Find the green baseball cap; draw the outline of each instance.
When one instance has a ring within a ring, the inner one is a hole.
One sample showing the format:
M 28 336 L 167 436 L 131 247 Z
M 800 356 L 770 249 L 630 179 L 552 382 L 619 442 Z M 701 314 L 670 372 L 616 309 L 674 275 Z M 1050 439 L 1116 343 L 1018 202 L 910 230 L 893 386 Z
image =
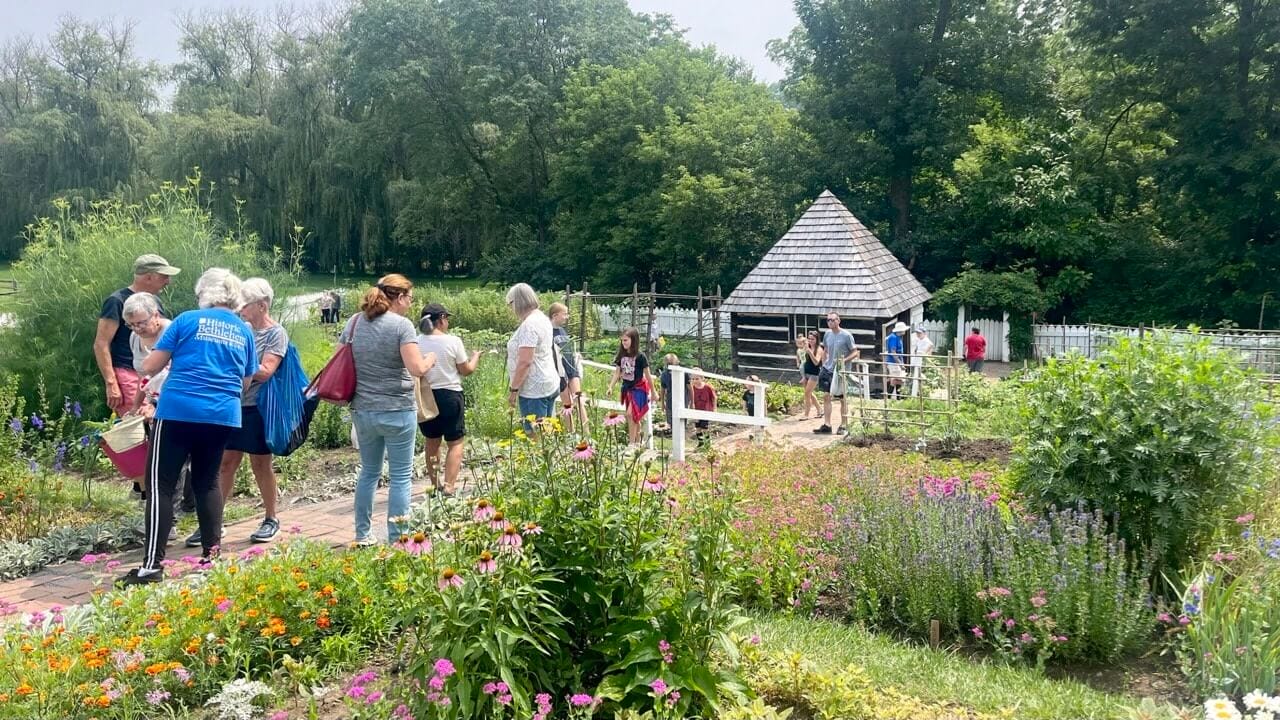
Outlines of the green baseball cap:
M 134 275 L 139 275 L 153 273 L 169 276 L 175 275 L 181 272 L 179 268 L 170 265 L 162 256 L 155 254 L 145 254 L 135 259 L 134 266 Z

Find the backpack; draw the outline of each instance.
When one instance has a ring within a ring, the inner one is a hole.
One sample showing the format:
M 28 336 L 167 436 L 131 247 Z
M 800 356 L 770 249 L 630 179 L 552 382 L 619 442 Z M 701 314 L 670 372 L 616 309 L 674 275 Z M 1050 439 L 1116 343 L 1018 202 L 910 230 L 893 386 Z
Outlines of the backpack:
M 276 371 L 261 387 L 258 400 L 259 410 L 263 418 L 267 446 L 275 456 L 288 456 L 304 443 L 308 435 L 311 422 L 319 403 L 318 396 L 306 397 L 305 392 L 309 383 L 296 346 L 291 342 Z

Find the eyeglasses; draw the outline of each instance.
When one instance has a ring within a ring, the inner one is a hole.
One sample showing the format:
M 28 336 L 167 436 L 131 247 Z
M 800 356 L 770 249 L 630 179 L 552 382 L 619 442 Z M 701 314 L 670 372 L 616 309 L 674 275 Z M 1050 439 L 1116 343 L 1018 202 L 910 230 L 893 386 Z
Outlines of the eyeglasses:
M 153 318 L 149 318 L 140 322 L 133 322 L 125 321 L 123 325 L 132 330 L 137 330 L 142 329 L 151 324 Z

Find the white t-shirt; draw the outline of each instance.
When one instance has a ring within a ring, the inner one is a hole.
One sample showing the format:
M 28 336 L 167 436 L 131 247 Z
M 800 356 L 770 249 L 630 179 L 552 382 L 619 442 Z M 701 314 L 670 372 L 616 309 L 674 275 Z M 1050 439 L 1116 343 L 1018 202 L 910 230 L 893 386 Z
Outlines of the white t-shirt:
M 463 391 L 461 378 L 456 365 L 464 363 L 469 359 L 462 341 L 459 337 L 448 334 L 419 334 L 417 341 L 423 355 L 430 352 L 436 354 L 436 362 L 426 377 L 432 389 Z
M 526 347 L 534 348 L 533 362 L 518 393 L 520 397 L 541 399 L 553 395 L 559 391 L 559 372 L 554 358 L 552 337 L 553 331 L 551 322 L 541 310 L 534 310 L 519 326 L 507 344 L 507 375 L 510 380 L 516 369 L 518 349 Z
M 923 362 L 923 355 L 931 355 L 935 346 L 926 334 L 923 338 L 913 337 L 911 350 L 910 365 L 915 366 L 920 366 Z
M 135 333 L 131 333 L 129 340 L 132 353 L 134 370 L 141 378 L 143 361 L 149 356 L 154 348 L 144 346 L 141 337 Z M 154 404 L 169 373 L 169 367 L 167 366 L 147 381 L 144 389 L 148 399 Z M 161 327 L 167 329 L 170 321 L 166 319 L 161 319 Z M 132 397 L 125 400 L 132 401 Z

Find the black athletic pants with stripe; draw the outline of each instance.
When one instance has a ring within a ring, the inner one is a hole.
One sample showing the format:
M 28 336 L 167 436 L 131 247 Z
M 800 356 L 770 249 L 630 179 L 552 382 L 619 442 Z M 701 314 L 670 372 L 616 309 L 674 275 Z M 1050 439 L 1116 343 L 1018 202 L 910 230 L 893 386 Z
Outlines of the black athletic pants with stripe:
M 175 494 L 184 464 L 190 461 L 190 482 L 194 493 L 204 555 L 208 556 L 212 548 L 219 545 L 223 518 L 223 501 L 218 482 L 219 469 L 225 446 L 233 429 L 227 426 L 171 420 L 157 420 L 154 427 L 146 474 L 147 492 L 145 511 L 146 535 L 142 568 L 152 570 L 161 568 L 165 555 L 165 545 L 173 523 Z

